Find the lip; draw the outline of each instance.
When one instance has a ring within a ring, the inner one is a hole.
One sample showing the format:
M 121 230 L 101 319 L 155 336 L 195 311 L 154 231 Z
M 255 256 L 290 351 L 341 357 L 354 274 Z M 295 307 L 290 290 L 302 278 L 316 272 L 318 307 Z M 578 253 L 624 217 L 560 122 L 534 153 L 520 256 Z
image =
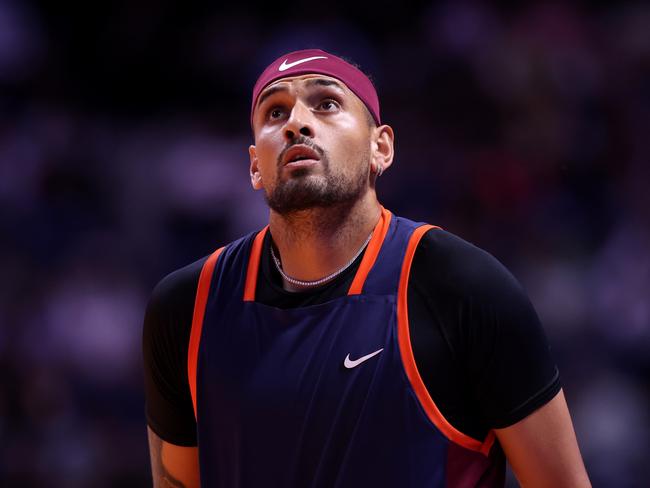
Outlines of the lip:
M 303 160 L 292 161 L 294 162 L 289 162 L 284 164 L 284 168 L 288 168 L 293 169 L 298 168 L 302 168 L 315 165 L 319 163 L 319 160 L 313 159 L 301 159 Z
M 320 160 L 318 153 L 313 149 L 308 146 L 300 144 L 301 145 L 296 145 L 287 150 L 282 160 L 284 166 L 289 166 L 294 167 L 311 165 L 314 164 Z M 299 157 L 303 159 L 293 161 L 294 159 Z

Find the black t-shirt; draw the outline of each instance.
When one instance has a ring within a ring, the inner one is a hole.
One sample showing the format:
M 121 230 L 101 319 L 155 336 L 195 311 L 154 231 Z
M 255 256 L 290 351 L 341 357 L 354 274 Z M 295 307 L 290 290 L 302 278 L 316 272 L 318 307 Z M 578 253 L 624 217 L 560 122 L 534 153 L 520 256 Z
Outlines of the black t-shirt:
M 524 418 L 554 397 L 560 389 L 559 375 L 538 317 L 524 290 L 512 275 L 491 255 L 446 231 L 433 228 L 422 237 L 414 256 L 407 290 L 410 336 L 416 364 L 428 392 L 447 421 L 458 430 L 478 440 L 483 440 L 490 429 L 507 427 Z M 197 445 L 196 427 L 187 374 L 187 356 L 195 296 L 199 275 L 206 257 L 165 277 L 153 291 L 144 320 L 143 344 L 147 422 L 152 430 L 165 441 L 182 446 Z M 347 293 L 363 255 L 359 256 L 353 265 L 331 282 L 315 290 L 300 292 L 288 292 L 282 288 L 282 280 L 271 260 L 270 252 L 271 238 L 267 232 L 263 245 L 256 295 L 256 301 L 279 308 L 292 308 L 322 303 Z

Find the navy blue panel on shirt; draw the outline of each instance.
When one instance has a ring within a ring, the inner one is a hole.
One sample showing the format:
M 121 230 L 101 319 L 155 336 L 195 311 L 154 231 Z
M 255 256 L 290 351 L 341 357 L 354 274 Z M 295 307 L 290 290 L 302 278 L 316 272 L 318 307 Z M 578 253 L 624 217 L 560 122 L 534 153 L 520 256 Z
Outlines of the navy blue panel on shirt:
M 483 439 L 491 427 L 505 427 L 525 417 L 555 396 L 560 387 L 559 377 L 539 320 L 523 289 L 501 264 L 487 253 L 446 231 L 436 230 L 425 233 L 416 251 L 408 285 L 408 300 L 411 342 L 417 366 L 428 391 L 445 417 L 456 429 L 476 439 Z M 162 439 L 177 445 L 192 446 L 197 444 L 196 427 L 186 372 L 188 342 L 199 273 L 204 262 L 204 258 L 164 278 L 153 291 L 144 321 L 143 342 L 147 422 Z M 326 302 L 345 295 L 353 279 L 363 255 L 337 279 L 315 290 L 304 292 L 287 292 L 282 287 L 282 280 L 270 258 L 271 235 L 267 233 L 263 246 L 256 295 L 257 302 L 282 309 L 302 307 Z M 498 356 L 494 351 L 488 344 L 498 345 Z M 471 315 L 472 321 L 458 321 Z
M 275 308 L 255 301 L 244 302 L 242 298 L 252 236 L 228 246 L 217 263 L 203 325 L 197 375 L 198 438 L 202 481 L 207 486 L 312 486 L 316 487 L 347 486 L 446 486 L 449 440 L 431 422 L 420 405 L 405 374 L 398 342 L 396 320 L 397 284 L 408 238 L 417 225 L 405 219 L 394 218 L 377 260 L 368 277 L 362 295 L 344 296 L 317 305 L 288 309 Z M 503 470 L 503 460 L 481 458 L 480 467 L 487 472 Z M 365 356 L 366 360 L 356 363 L 349 360 Z

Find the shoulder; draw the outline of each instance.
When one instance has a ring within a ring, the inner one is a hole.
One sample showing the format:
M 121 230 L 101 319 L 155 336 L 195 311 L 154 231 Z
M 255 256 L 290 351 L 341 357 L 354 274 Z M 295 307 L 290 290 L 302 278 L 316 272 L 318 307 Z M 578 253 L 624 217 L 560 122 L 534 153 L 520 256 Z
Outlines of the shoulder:
M 242 237 L 220 248 L 216 251 L 170 273 L 160 280 L 154 288 L 150 297 L 148 308 L 172 310 L 180 306 L 186 307 L 189 299 L 193 305 L 202 269 L 208 260 L 213 256 L 228 255 L 230 260 L 247 257 L 250 245 L 260 231 L 256 231 Z
M 441 229 L 432 229 L 425 233 L 418 245 L 411 268 L 413 279 L 416 283 L 423 281 L 430 285 L 455 295 L 492 297 L 505 293 L 510 294 L 523 292 L 522 287 L 506 267 L 488 252 L 449 232 Z
M 187 355 L 196 291 L 201 270 L 208 256 L 206 256 L 169 274 L 159 281 L 151 293 L 144 320 L 142 340 L 142 347 L 147 421 L 152 430 L 167 442 L 183 446 L 196 446 L 196 430 L 187 374 Z
M 183 334 L 189 334 L 199 276 L 208 255 L 194 262 L 170 273 L 160 280 L 154 288 L 150 296 L 145 315 L 144 326 L 144 340 L 148 341 L 155 337 Z
M 167 307 L 172 306 L 180 300 L 189 295 L 193 296 L 195 294 L 199 278 L 202 268 L 209 256 L 205 256 L 200 259 L 192 263 L 170 273 L 160 280 L 154 288 L 151 295 L 150 302 L 150 306 L 163 307 Z

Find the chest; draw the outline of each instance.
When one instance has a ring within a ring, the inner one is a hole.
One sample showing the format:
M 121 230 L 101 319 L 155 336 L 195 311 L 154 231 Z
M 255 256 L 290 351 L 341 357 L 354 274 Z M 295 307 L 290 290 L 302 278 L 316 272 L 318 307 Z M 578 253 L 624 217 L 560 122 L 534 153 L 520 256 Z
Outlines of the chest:
M 395 331 L 395 303 L 392 297 L 377 297 L 358 296 L 342 298 L 320 305 L 300 309 L 282 310 L 252 302 L 241 303 L 207 313 L 201 345 L 199 375 L 220 398 L 226 399 L 234 410 L 245 411 L 250 408 L 266 412 L 276 410 L 300 412 L 304 405 L 317 399 L 321 405 L 338 402 L 349 396 L 364 397 L 374 382 L 388 378 L 398 366 Z

